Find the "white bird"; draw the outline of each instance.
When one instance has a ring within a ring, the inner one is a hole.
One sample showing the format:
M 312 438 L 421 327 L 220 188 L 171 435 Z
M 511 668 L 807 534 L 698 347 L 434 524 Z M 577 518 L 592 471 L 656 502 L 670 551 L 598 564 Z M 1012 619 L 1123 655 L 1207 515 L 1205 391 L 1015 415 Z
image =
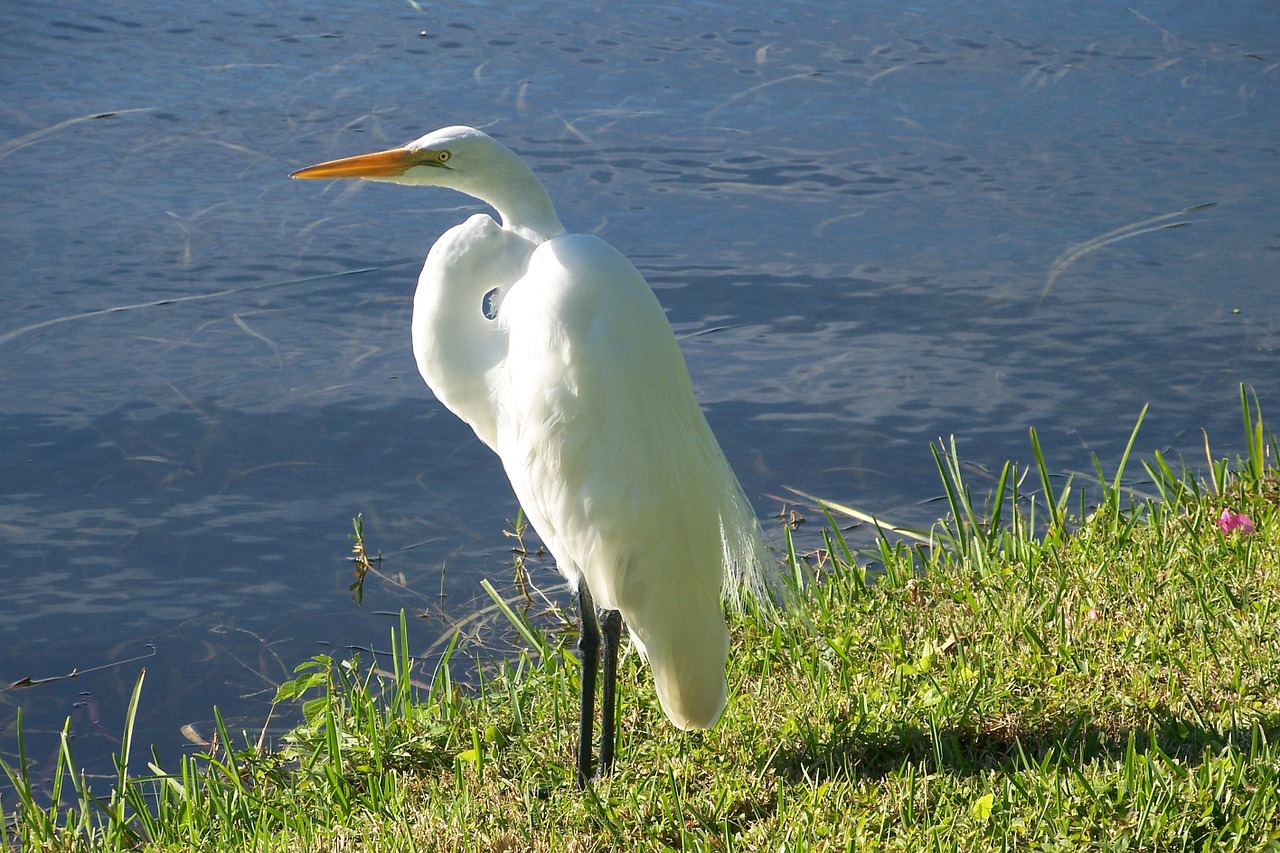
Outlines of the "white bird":
M 722 601 L 738 605 L 744 593 L 765 603 L 769 595 L 764 571 L 770 560 L 756 517 L 698 405 L 677 340 L 655 295 L 636 268 L 611 245 L 592 235 L 566 233 L 541 182 L 511 150 L 477 129 L 457 126 L 437 130 L 399 148 L 326 162 L 292 173 L 294 178 L 355 178 L 451 188 L 477 198 L 497 210 L 502 224 L 481 213 L 448 230 L 430 250 L 419 278 L 412 315 L 412 345 L 419 371 L 438 399 L 500 457 L 516 497 L 580 602 L 582 671 L 577 783 L 583 787 L 591 776 L 591 744 L 597 660 L 603 660 L 602 731 L 598 770 L 602 776 L 612 766 L 615 740 L 615 668 L 621 625 L 625 621 L 633 643 L 651 667 L 660 704 L 671 723 L 683 730 L 711 728 L 725 709 L 728 636 Z

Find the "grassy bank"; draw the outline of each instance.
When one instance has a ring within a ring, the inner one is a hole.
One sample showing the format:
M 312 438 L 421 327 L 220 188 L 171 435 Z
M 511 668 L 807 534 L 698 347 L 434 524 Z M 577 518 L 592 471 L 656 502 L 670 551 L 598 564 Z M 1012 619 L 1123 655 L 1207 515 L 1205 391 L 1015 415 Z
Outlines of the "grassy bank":
M 692 735 L 675 732 L 661 716 L 648 674 L 633 653 L 621 663 L 620 767 L 583 794 L 571 786 L 577 669 L 571 639 L 528 623 L 512 611 L 526 648 L 474 691 L 452 683 L 447 656 L 430 685 L 412 684 L 400 631 L 393 673 L 372 673 L 360 663 L 317 658 L 282 690 L 282 701 L 305 701 L 308 723 L 273 752 L 247 747 L 246 736 L 220 731 L 220 746 L 154 778 L 132 778 L 122 767 L 114 789 L 92 798 L 80 788 L 69 757 L 56 783 L 62 809 L 42 808 L 19 768 L 8 768 L 23 798 L 6 802 L 5 842 L 27 849 L 406 850 L 1125 850 L 1280 850 L 1280 485 L 1271 466 L 1276 444 L 1242 396 L 1248 452 L 1230 465 L 1209 453 L 1204 481 L 1177 473 L 1159 456 L 1145 460 L 1144 497 L 1121 487 L 1123 471 L 1097 473 L 1084 506 L 1077 488 L 1054 488 L 1042 463 L 1026 471 L 1006 467 L 990 500 L 972 496 L 953 450 L 936 449 L 951 512 L 926 545 L 892 535 L 880 540 L 875 581 L 832 523 L 821 551 L 789 558 L 792 574 L 806 581 L 801 604 L 772 619 L 747 616 L 734 623 L 730 705 L 717 729 Z

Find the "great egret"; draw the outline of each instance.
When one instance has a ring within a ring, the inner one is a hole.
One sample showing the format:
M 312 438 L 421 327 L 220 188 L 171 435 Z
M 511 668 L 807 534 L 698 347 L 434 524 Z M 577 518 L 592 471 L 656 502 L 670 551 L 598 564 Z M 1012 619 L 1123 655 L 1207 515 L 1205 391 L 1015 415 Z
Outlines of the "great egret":
M 603 664 L 600 775 L 612 766 L 615 741 L 615 669 L 622 621 L 652 669 L 661 708 L 682 731 L 714 726 L 725 707 L 728 636 L 721 597 L 736 605 L 743 594 L 767 597 L 764 568 L 769 560 L 756 517 L 695 399 L 685 362 L 659 301 L 638 271 L 615 249 L 595 236 L 566 233 L 541 182 L 511 150 L 477 129 L 455 126 L 437 130 L 399 148 L 326 162 L 292 173 L 294 178 L 355 178 L 451 188 L 490 204 L 502 222 L 480 213 L 447 231 L 430 249 L 414 297 L 411 340 L 419 371 L 435 395 L 499 455 L 519 502 L 579 599 L 583 628 L 579 644 L 582 666 L 577 784 L 584 787 L 590 777 L 597 660 Z

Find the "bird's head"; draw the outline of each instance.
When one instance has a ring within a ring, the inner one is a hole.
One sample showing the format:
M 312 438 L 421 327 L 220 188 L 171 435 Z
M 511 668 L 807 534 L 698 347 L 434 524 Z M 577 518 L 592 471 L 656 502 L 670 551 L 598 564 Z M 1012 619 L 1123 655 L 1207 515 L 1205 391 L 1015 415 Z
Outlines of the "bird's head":
M 291 177 L 308 179 L 361 178 L 409 184 L 455 187 L 463 176 L 490 172 L 495 165 L 516 156 L 511 151 L 483 132 L 470 127 L 454 126 L 437 130 L 401 147 L 329 161 L 293 172 Z
M 451 126 L 434 131 L 398 148 L 324 162 L 292 173 L 293 178 L 310 179 L 360 178 L 404 184 L 445 187 L 465 193 L 488 203 L 497 209 L 507 224 L 543 239 L 563 231 L 541 184 L 533 173 L 511 150 L 482 131 L 467 126 Z

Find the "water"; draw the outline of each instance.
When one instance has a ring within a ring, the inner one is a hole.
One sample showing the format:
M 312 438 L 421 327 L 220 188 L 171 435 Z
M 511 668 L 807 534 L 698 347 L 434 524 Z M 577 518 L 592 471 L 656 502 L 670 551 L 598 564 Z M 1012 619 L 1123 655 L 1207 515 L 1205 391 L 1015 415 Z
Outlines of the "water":
M 249 3 L 11 3 L 0 11 L 0 542 L 0 682 L 54 679 L 0 692 L 0 753 L 12 762 L 19 705 L 40 773 L 69 714 L 80 759 L 102 773 L 133 682 L 147 668 L 138 735 L 172 765 L 188 723 L 206 735 L 215 703 L 238 726 L 257 731 L 275 685 L 311 654 L 385 646 L 396 612 L 433 614 L 412 624 L 411 648 L 429 662 L 448 621 L 474 609 L 480 578 L 510 578 L 508 523 L 517 510 L 496 460 L 430 396 L 414 370 L 407 332 L 416 268 L 435 236 L 479 207 L 448 193 L 363 184 L 296 184 L 287 173 L 315 161 L 394 145 L 449 123 L 483 125 L 518 150 L 544 179 L 567 226 L 610 239 L 647 274 L 678 331 L 707 414 L 762 517 L 776 514 L 795 488 L 852 504 L 899 523 L 926 525 L 940 512 L 928 442 L 951 434 L 976 466 L 1028 458 L 1027 427 L 1036 426 L 1057 470 L 1090 470 L 1089 453 L 1115 462 L 1144 403 L 1152 407 L 1137 446 L 1201 459 L 1204 428 L 1220 456 L 1240 452 L 1236 385 L 1252 384 L 1268 413 L 1279 410 L 1280 9 L 1270 2 L 1122 7 L 1106 3 L 864 4 L 837 15 L 816 4 L 779 2 L 714 5 L 469 4 L 419 13 L 411 3 L 351 2 L 332 9 Z M 349 520 L 359 512 L 397 585 L 371 582 L 362 608 L 350 600 Z

